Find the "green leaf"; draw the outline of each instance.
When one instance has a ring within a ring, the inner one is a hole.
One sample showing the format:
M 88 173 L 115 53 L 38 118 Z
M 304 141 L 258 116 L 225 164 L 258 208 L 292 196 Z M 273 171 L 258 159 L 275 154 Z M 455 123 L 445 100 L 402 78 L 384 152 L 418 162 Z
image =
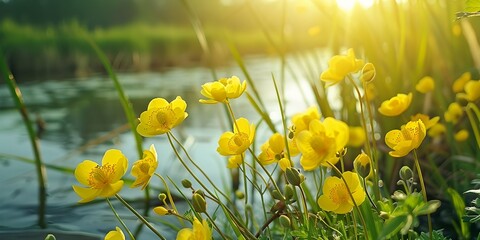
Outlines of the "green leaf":
M 384 239 L 389 239 L 394 235 L 399 232 L 402 227 L 404 226 L 407 221 L 408 215 L 401 215 L 389 220 L 385 223 L 384 228 L 383 228 L 379 238 L 383 240 Z
M 466 3 L 465 12 L 476 12 L 480 11 L 480 0 L 467 0 Z
M 414 210 L 415 215 L 423 215 L 430 214 L 434 212 L 440 207 L 441 203 L 439 200 L 432 200 L 428 202 L 415 209 Z

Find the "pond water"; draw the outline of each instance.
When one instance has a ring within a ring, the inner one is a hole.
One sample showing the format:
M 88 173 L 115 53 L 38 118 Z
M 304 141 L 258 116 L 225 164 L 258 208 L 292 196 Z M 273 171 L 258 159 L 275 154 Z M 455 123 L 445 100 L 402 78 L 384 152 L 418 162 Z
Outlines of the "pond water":
M 96 76 L 86 78 L 53 80 L 23 83 L 18 84 L 32 118 L 45 122 L 45 129 L 40 136 L 41 155 L 45 163 L 72 169 L 85 158 L 100 162 L 105 151 L 111 148 L 120 149 L 127 157 L 131 165 L 137 158 L 133 136 L 126 126 L 126 119 L 111 80 L 106 76 Z M 222 132 L 228 129 L 224 111 L 221 105 L 199 105 L 201 84 L 212 80 L 210 69 L 199 68 L 175 68 L 159 73 L 139 73 L 119 74 L 118 76 L 138 115 L 153 97 L 161 97 L 170 101 L 180 95 L 187 103 L 189 116 L 182 125 L 174 130 L 174 134 L 185 142 L 194 160 L 204 169 L 208 169 L 209 176 L 219 185 L 229 180 L 225 158 L 216 153 L 217 141 Z M 9 92 L 3 82 L 0 86 L 0 169 L 1 192 L 0 199 L 0 231 L 28 229 L 36 226 L 38 198 L 35 165 L 18 161 L 18 158 L 34 159 L 26 131 L 19 113 L 15 108 Z M 47 168 L 47 219 L 49 228 L 90 233 L 101 236 L 119 225 L 105 201 L 81 205 L 76 203 L 80 198 L 72 191 L 72 185 L 78 184 L 73 175 Z M 272 80 L 272 73 L 276 79 L 280 79 L 280 63 L 278 59 L 265 57 L 251 57 L 246 59 L 246 65 L 273 119 L 280 124 L 280 116 Z M 297 62 L 290 65 L 301 84 L 288 80 L 286 84 L 287 113 L 295 113 L 303 110 L 314 103 L 306 76 L 300 70 L 307 65 Z M 144 139 L 144 148 L 155 143 L 159 158 L 158 174 L 171 178 L 177 183 L 186 178 L 191 179 L 175 157 L 169 146 L 166 136 Z M 261 119 L 248 102 L 246 96 L 231 102 L 237 117 L 248 117 L 253 123 Z M 216 70 L 218 77 L 226 77 L 237 75 L 244 80 L 242 71 L 234 64 Z M 144 194 L 138 189 L 131 189 L 126 185 L 120 193 L 126 200 L 137 202 Z M 114 200 L 114 205 L 133 230 L 138 223 L 131 214 Z M 269 136 L 266 127 L 260 127 L 257 136 L 261 143 Z M 139 239 L 151 239 L 154 235 L 145 227 Z M 160 181 L 153 179 L 151 183 L 154 187 L 161 187 Z M 168 228 L 156 225 L 161 232 L 168 232 Z M 159 193 L 152 190 L 153 199 Z M 142 204 L 137 204 L 137 208 L 142 212 Z M 287 79 L 292 79 L 291 73 L 287 73 Z M 133 178 L 128 170 L 126 177 Z

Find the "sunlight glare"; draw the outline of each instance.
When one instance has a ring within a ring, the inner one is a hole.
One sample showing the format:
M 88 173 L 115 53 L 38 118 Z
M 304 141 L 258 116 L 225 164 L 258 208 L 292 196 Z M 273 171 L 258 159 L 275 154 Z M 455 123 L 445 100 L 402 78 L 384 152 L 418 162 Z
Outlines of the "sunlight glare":
M 374 0 L 336 0 L 338 7 L 343 10 L 349 12 L 347 11 L 351 11 L 356 4 L 360 4 L 361 7 L 365 9 L 372 7 L 373 3 L 374 5 Z

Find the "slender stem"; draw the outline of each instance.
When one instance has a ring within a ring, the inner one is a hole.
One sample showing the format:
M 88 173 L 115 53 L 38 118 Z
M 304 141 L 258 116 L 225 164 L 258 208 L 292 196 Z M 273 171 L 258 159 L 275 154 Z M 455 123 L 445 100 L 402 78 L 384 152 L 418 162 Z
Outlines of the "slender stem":
M 160 239 L 165 240 L 167 239 L 159 233 L 144 217 L 140 214 L 130 205 L 118 194 L 115 194 L 115 197 L 126 207 L 144 224 L 155 234 L 156 234 Z
M 224 234 L 216 224 L 214 220 L 208 213 L 209 212 L 205 212 L 205 213 L 209 219 L 213 226 L 216 230 L 221 236 L 224 239 L 230 239 L 224 235 Z
M 364 83 L 363 86 L 365 93 L 364 92 L 365 97 L 364 97 L 366 102 L 365 103 L 370 123 L 371 138 L 373 150 L 372 155 L 370 156 L 374 164 L 373 165 L 376 178 L 377 177 L 374 189 L 376 189 L 378 185 L 378 179 L 379 181 L 378 173 L 379 165 L 378 167 L 377 154 L 378 150 L 377 147 L 377 143 L 375 138 L 375 134 L 372 109 L 371 110 L 371 105 L 368 99 L 367 88 L 367 84 L 369 83 Z M 380 195 L 378 195 L 376 199 L 380 199 Z M 380 193 L 379 190 L 378 193 Z
M 267 175 L 272 183 L 275 189 L 281 194 L 282 194 L 282 192 L 277 185 L 275 181 L 270 173 L 261 163 L 260 161 L 255 155 L 252 149 L 250 148 L 248 148 L 248 149 L 252 155 L 256 162 L 257 162 Z
M 185 168 L 195 179 L 203 188 L 213 196 L 214 194 L 208 190 L 208 189 L 198 178 L 186 164 L 175 147 L 173 143 L 172 139 L 179 144 L 185 154 L 190 162 L 191 163 L 196 167 L 209 182 L 213 187 L 216 191 L 217 191 L 230 202 L 229 198 L 226 195 L 226 194 L 221 191 L 208 176 L 193 160 L 185 148 L 171 132 L 168 132 L 167 135 L 169 142 L 177 157 Z
M 415 165 L 417 170 L 417 172 L 421 186 L 422 190 L 423 197 L 425 202 L 428 202 L 426 190 L 423 177 L 421 170 L 417 153 L 416 149 L 413 149 Z M 429 231 L 430 239 L 432 239 L 432 225 L 431 218 L 430 214 L 427 215 Z
M 368 192 L 366 183 L 366 179 L 361 179 L 363 180 L 363 184 L 367 197 L 369 200 L 371 204 L 377 212 L 378 213 L 380 212 L 378 208 L 372 199 L 369 192 Z
M 155 172 L 154 174 L 161 180 L 164 186 L 167 193 L 167 196 L 174 211 L 177 212 L 178 212 L 172 197 L 171 192 L 166 181 L 165 180 L 161 175 Z M 179 222 L 183 225 L 184 225 L 182 218 L 179 218 Z
M 7 84 L 11 93 L 13 99 L 22 117 L 25 126 L 27 130 L 30 142 L 34 153 L 38 184 L 39 191 L 38 194 L 39 203 L 38 210 L 38 225 L 42 228 L 46 228 L 47 226 L 45 218 L 46 200 L 47 193 L 46 192 L 47 179 L 46 176 L 46 169 L 41 157 L 40 150 L 39 141 L 36 133 L 31 123 L 27 109 L 23 100 L 22 94 L 16 83 L 15 79 L 13 75 L 10 71 L 0 51 L 0 71 L 3 75 L 3 77 Z
M 304 223 L 307 229 L 307 233 L 308 232 L 309 226 L 309 222 L 308 211 L 307 202 L 306 198 L 305 193 L 301 185 L 297 186 L 299 187 L 302 199 L 302 202 L 304 210 Z
M 480 150 L 480 133 L 478 127 L 478 121 L 476 122 L 474 118 L 473 113 L 470 111 L 473 111 L 473 107 L 471 106 L 473 106 L 477 107 L 472 103 L 468 103 L 466 108 L 466 112 L 473 130 L 477 145 Z
M 346 187 L 350 197 L 359 215 L 362 222 L 364 232 L 366 240 L 370 239 L 368 237 L 367 226 L 362 213 L 359 208 L 356 202 L 348 185 L 342 174 L 338 168 L 334 165 L 328 161 L 327 162 L 337 174 L 339 174 L 340 177 L 344 183 Z
M 261 227 L 255 235 L 256 238 L 259 238 L 261 234 L 274 220 L 278 218 L 282 215 L 281 211 L 278 211 L 268 219 Z
M 127 232 L 131 239 L 131 240 L 135 240 L 135 238 L 134 236 L 129 229 L 122 219 L 120 217 L 114 208 L 112 204 L 109 199 L 110 198 L 106 198 L 106 200 L 112 211 L 117 219 L 121 224 L 123 227 Z

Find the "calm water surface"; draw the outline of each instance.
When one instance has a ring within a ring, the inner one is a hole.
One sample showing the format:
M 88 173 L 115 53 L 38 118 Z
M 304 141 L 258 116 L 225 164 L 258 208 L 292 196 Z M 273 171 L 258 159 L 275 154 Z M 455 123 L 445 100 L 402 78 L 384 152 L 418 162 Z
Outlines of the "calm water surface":
M 120 149 L 127 157 L 131 165 L 137 158 L 133 136 L 126 126 L 126 119 L 111 80 L 104 76 L 86 78 L 54 80 L 19 84 L 32 119 L 37 119 L 45 122 L 45 129 L 40 137 L 41 154 L 45 163 L 72 169 L 85 158 L 100 162 L 105 151 L 111 148 Z M 228 129 L 224 111 L 221 105 L 199 105 L 201 84 L 212 80 L 211 72 L 204 68 L 179 68 L 160 73 L 147 73 L 119 74 L 119 78 L 138 115 L 153 97 L 161 97 L 170 101 L 180 95 L 187 103 L 189 116 L 182 125 L 174 130 L 174 134 L 185 142 L 193 158 L 203 169 L 207 169 L 210 178 L 220 185 L 229 179 L 225 164 L 226 160 L 216 152 L 217 141 L 222 132 Z M 5 85 L 0 85 L 0 170 L 0 231 L 5 230 L 25 229 L 35 225 L 37 220 L 37 185 L 34 165 L 16 160 L 18 158 L 34 159 L 24 125 Z M 101 235 L 119 226 L 105 201 L 82 205 L 76 204 L 79 199 L 72 189 L 72 184 L 78 184 L 73 175 L 47 168 L 48 185 L 47 220 L 50 228 L 85 232 Z M 273 119 L 279 124 L 280 117 L 272 81 L 272 73 L 276 79 L 280 79 L 280 64 L 278 60 L 263 57 L 247 59 L 247 66 Z M 159 158 L 159 165 L 157 172 L 165 177 L 170 177 L 177 183 L 186 178 L 191 179 L 174 156 L 165 136 L 145 139 L 144 148 L 155 143 Z M 291 65 L 294 73 L 302 84 L 297 84 L 293 81 L 286 81 L 287 113 L 293 113 L 301 111 L 313 102 L 306 77 L 301 70 L 305 65 L 298 62 Z M 260 118 L 244 96 L 232 102 L 236 117 L 248 117 L 255 124 Z M 243 75 L 239 68 L 234 65 L 217 70 L 218 77 L 237 75 L 244 80 Z M 126 186 L 120 193 L 125 198 L 131 201 L 141 199 L 143 193 L 138 189 L 131 189 Z M 139 224 L 132 215 L 114 200 L 117 209 L 132 229 Z M 257 138 L 262 142 L 270 136 L 263 123 L 257 133 Z M 141 239 L 149 239 L 154 237 L 148 229 L 142 232 Z M 154 178 L 151 183 L 154 187 L 161 187 L 159 180 Z M 168 231 L 161 226 L 157 226 L 160 231 Z M 152 191 L 152 196 L 156 196 L 159 192 Z M 293 76 L 287 72 L 287 80 Z M 128 170 L 126 177 L 132 178 Z M 137 209 L 142 210 L 140 204 Z

